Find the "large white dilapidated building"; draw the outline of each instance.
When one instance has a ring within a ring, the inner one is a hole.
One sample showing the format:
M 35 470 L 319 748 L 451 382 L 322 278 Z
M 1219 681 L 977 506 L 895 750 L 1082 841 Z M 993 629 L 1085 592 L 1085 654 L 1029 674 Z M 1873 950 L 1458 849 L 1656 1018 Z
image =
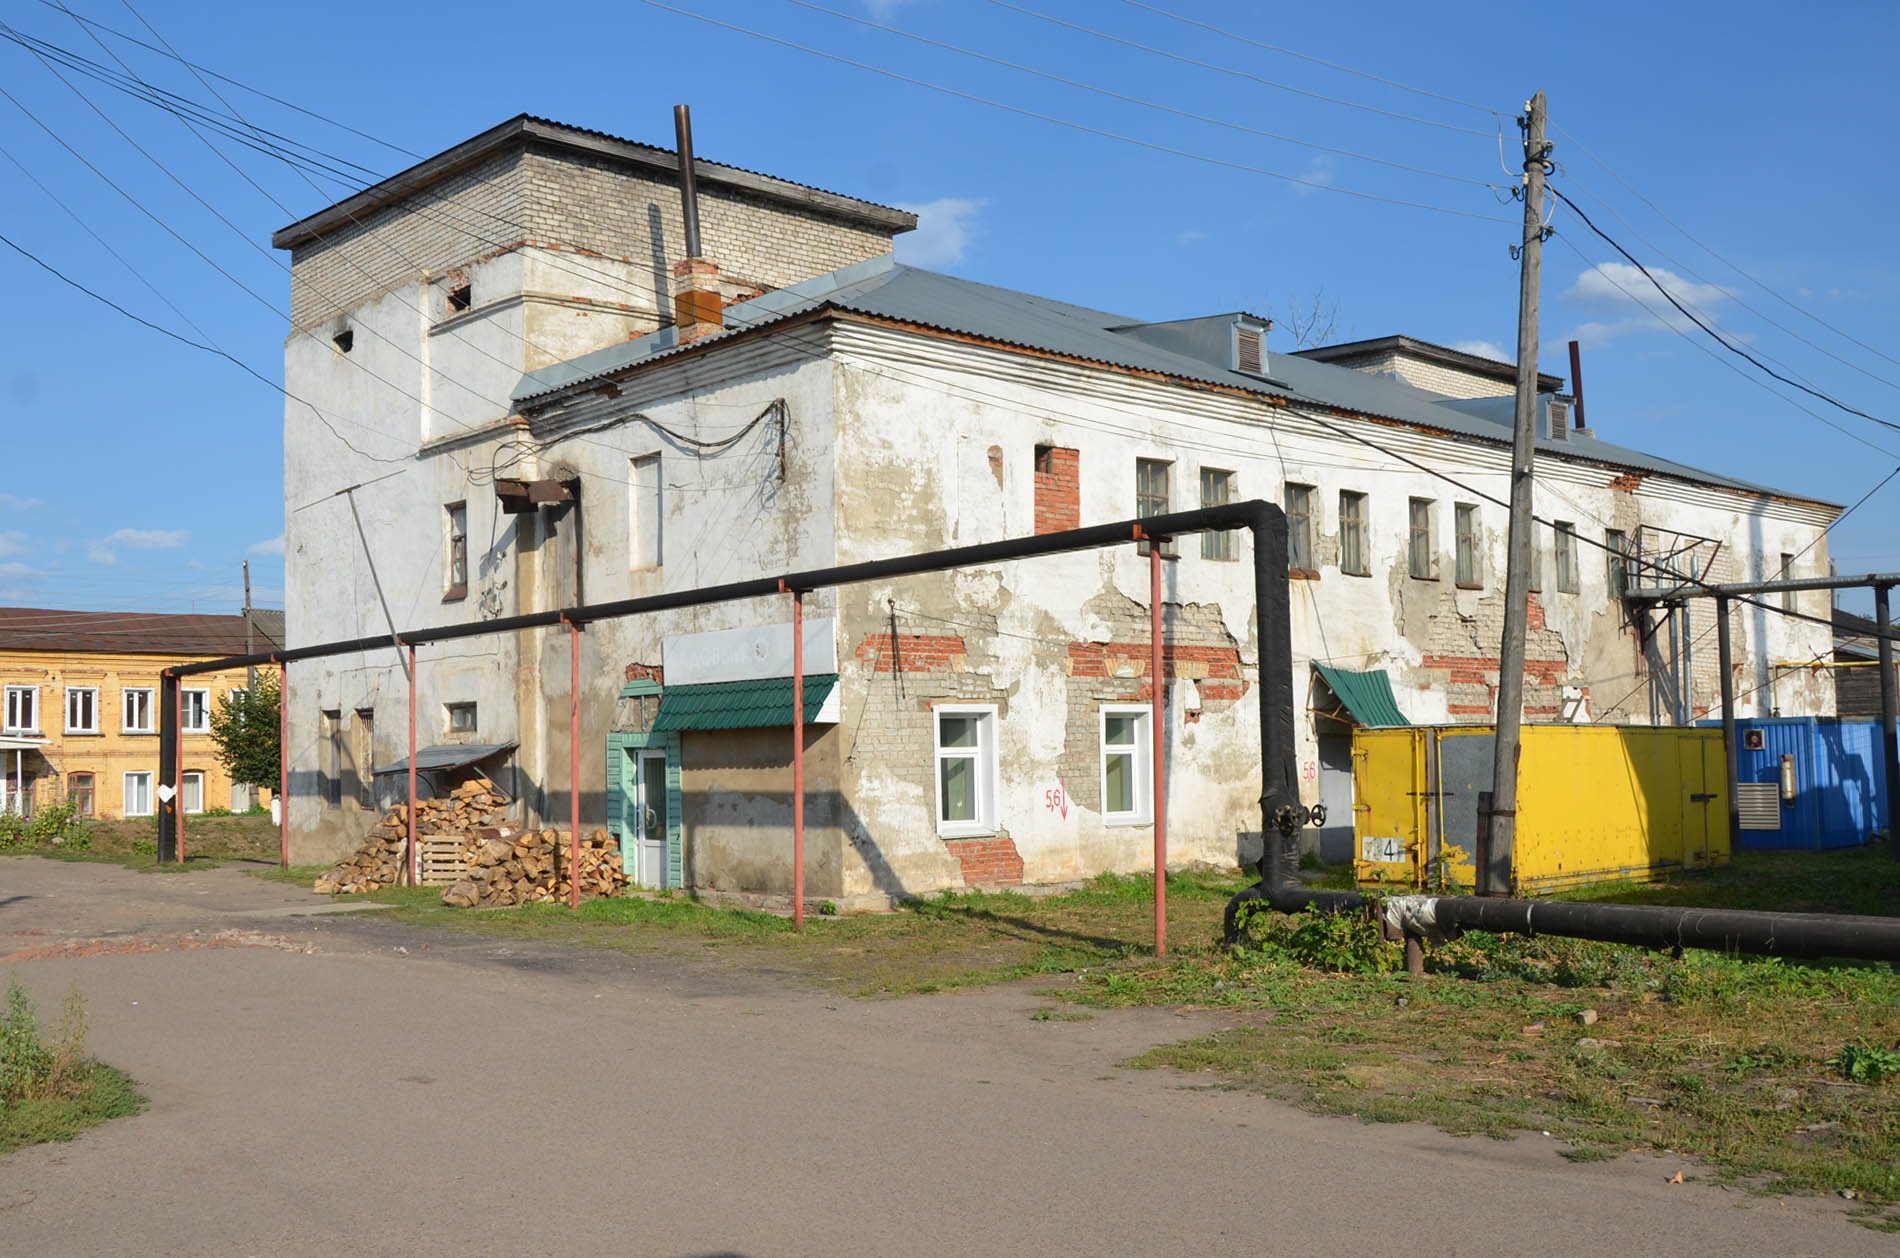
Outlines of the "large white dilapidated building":
M 895 264 L 890 240 L 915 224 L 908 213 L 703 161 L 696 163 L 703 257 L 686 257 L 674 153 L 523 116 L 276 234 L 292 255 L 294 330 L 286 345 L 287 614 L 291 646 L 645 596 L 1258 496 L 1286 509 L 1301 791 L 1350 833 L 1348 738 L 1354 723 L 1484 722 L 1492 716 L 1503 593 L 1512 367 L 1399 337 L 1289 355 L 1267 353 L 1262 322 L 1242 313 L 1153 323 Z M 1149 560 L 1129 547 L 820 591 L 805 598 L 806 894 L 850 906 L 955 886 L 1059 881 L 1150 861 Z M 791 889 L 791 600 L 781 597 L 590 623 L 580 637 L 582 824 L 612 827 L 639 882 L 782 897 Z M 1546 377 L 1539 408 L 1537 576 L 1527 658 L 1527 720 L 1645 722 L 1703 714 L 1719 685 L 1706 599 L 1686 632 L 1626 608 L 1615 587 L 1644 562 L 1723 581 L 1825 573 L 1824 530 L 1839 509 L 1649 456 L 1571 426 L 1560 379 Z M 1232 863 L 1259 853 L 1258 637 L 1245 532 L 1184 539 L 1164 570 L 1167 818 L 1172 859 Z M 565 826 L 569 810 L 569 637 L 559 626 L 427 645 L 418 652 L 419 765 L 477 764 L 517 796 L 522 822 Z M 350 849 L 403 784 L 408 688 L 396 651 L 385 648 L 291 666 L 288 705 L 293 860 L 328 860 Z M 1827 595 L 1798 595 L 1822 624 L 1741 608 L 1736 656 L 1741 713 L 1832 711 L 1825 674 L 1772 678 L 1771 663 L 1827 654 Z

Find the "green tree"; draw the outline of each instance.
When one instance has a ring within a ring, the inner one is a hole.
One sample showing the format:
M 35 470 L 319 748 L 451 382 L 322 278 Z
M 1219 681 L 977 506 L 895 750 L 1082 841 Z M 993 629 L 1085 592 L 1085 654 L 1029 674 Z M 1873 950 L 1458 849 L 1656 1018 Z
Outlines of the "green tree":
M 255 686 L 220 698 L 210 719 L 211 735 L 217 747 L 219 758 L 234 784 L 275 788 L 280 780 L 280 697 L 277 679 L 263 673 Z

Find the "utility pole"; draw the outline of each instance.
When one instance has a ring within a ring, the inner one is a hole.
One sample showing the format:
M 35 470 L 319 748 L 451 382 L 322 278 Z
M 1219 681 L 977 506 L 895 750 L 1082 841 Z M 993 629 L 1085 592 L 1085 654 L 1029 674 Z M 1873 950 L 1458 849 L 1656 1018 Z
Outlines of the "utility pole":
M 242 565 L 244 601 L 244 616 L 246 632 L 246 655 L 254 654 L 253 613 L 249 566 L 248 560 L 244 560 Z M 254 690 L 256 685 L 256 666 L 249 666 L 247 670 L 247 687 Z
M 1517 366 L 1505 608 L 1500 656 L 1494 765 L 1488 851 L 1490 867 L 1475 871 L 1478 894 L 1507 894 L 1514 842 L 1530 565 L 1533 537 L 1533 467 L 1537 404 L 1540 284 L 1545 168 L 1550 147 L 1546 140 L 1546 99 L 1541 90 L 1528 102 L 1524 125 L 1523 238 L 1517 253 L 1521 264 Z

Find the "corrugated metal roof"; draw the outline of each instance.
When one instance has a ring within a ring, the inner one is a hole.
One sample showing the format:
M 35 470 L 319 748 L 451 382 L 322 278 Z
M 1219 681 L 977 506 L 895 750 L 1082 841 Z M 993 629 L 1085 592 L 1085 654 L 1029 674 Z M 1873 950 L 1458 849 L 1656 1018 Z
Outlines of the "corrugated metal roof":
M 242 615 L 176 614 L 107 611 L 95 612 L 0 606 L 0 645 L 27 651 L 93 652 L 107 654 L 150 654 L 213 658 L 246 653 L 246 621 Z M 266 651 L 282 642 L 272 639 L 268 621 L 254 610 L 255 650 Z M 276 612 L 277 638 L 282 636 L 282 612 Z
M 1398 707 L 1386 670 L 1355 671 L 1315 663 L 1315 669 L 1359 725 L 1372 728 L 1405 727 L 1412 724 Z
M 655 732 L 690 730 L 717 730 L 791 726 L 792 720 L 792 678 L 785 677 L 664 687 L 660 707 L 651 728 Z M 803 678 L 804 721 L 814 722 L 837 681 L 837 674 L 821 674 Z
M 514 749 L 518 743 L 511 741 L 499 744 L 460 744 L 434 745 L 420 749 L 416 752 L 416 764 L 418 772 L 449 770 L 461 768 Z M 406 756 L 392 764 L 374 769 L 373 774 L 377 776 L 408 772 L 408 760 Z
M 725 332 L 693 342 L 694 347 L 716 344 L 720 338 L 827 307 L 1023 348 L 1275 397 L 1319 408 L 1357 413 L 1508 447 L 1512 433 L 1494 421 L 1453 408 L 1447 399 L 1396 380 L 1286 354 L 1271 354 L 1264 379 L 1158 345 L 1131 333 L 1142 321 L 1064 302 L 929 271 L 877 258 L 727 308 Z M 523 376 L 512 397 L 517 406 L 578 383 L 678 352 L 682 348 L 674 328 L 667 329 Z M 1538 455 L 1578 459 L 1755 493 L 1783 492 L 1591 438 L 1573 436 L 1564 441 L 1538 440 Z M 1804 494 L 1785 495 L 1825 505 L 1839 506 Z

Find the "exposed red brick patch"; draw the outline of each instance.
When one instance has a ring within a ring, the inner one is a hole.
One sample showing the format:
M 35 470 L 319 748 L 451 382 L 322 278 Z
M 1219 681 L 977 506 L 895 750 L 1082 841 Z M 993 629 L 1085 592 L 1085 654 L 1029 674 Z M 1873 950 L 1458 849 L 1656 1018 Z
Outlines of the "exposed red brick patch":
M 1499 657 L 1434 655 L 1428 653 L 1421 661 L 1423 667 L 1429 670 L 1446 672 L 1449 684 L 1493 685 L 1500 666 Z M 1524 664 L 1525 678 L 1536 685 L 1560 685 L 1568 667 L 1566 660 L 1525 659 Z
M 1526 623 L 1528 631 L 1536 631 L 1546 629 L 1545 613 L 1538 596 L 1534 591 L 1527 595 L 1527 616 Z
M 1060 447 L 1038 447 L 1034 479 L 1035 533 L 1040 534 L 1077 528 L 1080 524 L 1079 499 L 1079 453 L 1076 449 Z
M 1239 701 L 1250 686 L 1243 678 L 1239 650 L 1235 647 L 1163 644 L 1163 678 L 1169 680 L 1185 676 L 1194 680 L 1202 701 Z M 1152 699 L 1151 646 L 1146 642 L 1071 642 L 1068 647 L 1068 675 L 1079 678 L 1141 678 L 1134 697 L 1139 700 Z
M 631 682 L 637 680 L 648 680 L 658 685 L 663 685 L 663 666 L 636 663 L 632 663 L 626 666 L 624 681 Z
M 1003 486 L 1003 468 L 1004 456 L 1002 448 L 997 445 L 993 445 L 988 448 L 987 454 L 988 462 L 994 478 L 999 488 Z
M 1632 472 L 1619 475 L 1611 480 L 1608 487 L 1614 491 L 1633 493 L 1639 489 L 1645 478 L 1642 474 Z
M 967 654 L 963 638 L 959 636 L 888 634 L 866 636 L 853 652 L 857 660 L 871 663 L 875 672 L 886 673 L 898 672 L 911 673 L 961 671 Z
M 975 839 L 944 839 L 945 846 L 959 860 L 966 885 L 999 887 L 1020 885 L 1023 878 L 1024 864 L 1012 840 L 1007 838 L 979 838 Z

